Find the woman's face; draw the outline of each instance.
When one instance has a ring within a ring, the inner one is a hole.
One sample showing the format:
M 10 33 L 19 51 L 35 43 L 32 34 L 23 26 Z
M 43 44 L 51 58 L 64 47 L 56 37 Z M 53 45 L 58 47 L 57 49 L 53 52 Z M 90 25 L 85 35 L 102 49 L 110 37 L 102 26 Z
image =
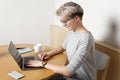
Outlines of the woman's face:
M 63 16 L 65 17 L 61 17 L 61 20 L 60 20 L 62 24 L 63 22 L 63 26 L 69 30 L 75 30 L 77 26 L 76 27 L 76 23 L 75 18 L 70 18 L 72 17 Z

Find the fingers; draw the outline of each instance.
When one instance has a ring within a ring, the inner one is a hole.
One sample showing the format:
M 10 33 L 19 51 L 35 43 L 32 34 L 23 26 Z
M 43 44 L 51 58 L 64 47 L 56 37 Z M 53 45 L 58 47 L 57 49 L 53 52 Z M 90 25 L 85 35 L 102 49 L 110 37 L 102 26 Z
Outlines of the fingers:
M 30 60 L 25 64 L 27 65 L 31 64 L 33 61 L 34 60 Z
M 41 60 L 43 61 L 45 59 L 46 55 L 44 52 L 42 55 L 41 53 Z
M 38 54 L 38 55 L 40 59 L 40 60 L 44 61 L 42 60 L 46 59 L 47 55 L 46 53 L 40 53 L 42 54 Z
M 28 62 L 23 65 L 28 66 L 30 66 L 28 67 L 33 66 L 32 64 L 32 60 L 29 60 Z
M 43 53 L 41 53 L 36 56 L 38 56 L 41 61 L 42 59 L 42 55 L 41 54 Z
M 29 60 L 25 65 L 25 66 L 34 67 L 40 67 L 40 61 L 38 60 Z

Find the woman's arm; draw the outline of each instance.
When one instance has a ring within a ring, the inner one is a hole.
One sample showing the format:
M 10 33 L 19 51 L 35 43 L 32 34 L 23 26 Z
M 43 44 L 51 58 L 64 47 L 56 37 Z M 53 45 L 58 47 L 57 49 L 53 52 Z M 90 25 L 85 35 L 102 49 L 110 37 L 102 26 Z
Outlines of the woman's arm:
M 66 76 L 66 77 L 70 77 L 71 75 L 71 74 L 68 70 L 66 66 L 62 66 L 53 64 L 47 63 L 44 67 L 47 69 L 51 70 L 55 72 Z
M 60 46 L 59 46 L 56 48 L 55 48 L 48 53 L 49 54 L 51 55 L 49 56 L 57 55 L 55 54 L 61 53 L 65 51 L 65 48 L 64 50 L 61 44 Z
M 55 72 L 66 76 L 69 77 L 71 76 L 71 74 L 68 70 L 66 66 L 63 66 L 49 63 L 45 63 L 45 65 L 42 63 L 45 61 L 33 60 L 29 60 L 27 64 L 25 65 L 28 66 L 40 67 L 40 66 L 53 71 Z
M 48 59 L 50 57 L 59 53 L 61 53 L 65 51 L 65 50 L 61 45 L 59 46 L 56 48 L 55 48 L 52 50 L 48 52 L 42 52 L 39 54 L 37 55 L 39 56 L 41 60 Z
M 68 71 L 66 66 L 62 66 L 49 63 L 47 63 L 44 67 L 55 72 L 66 76 L 69 77 L 71 76 L 71 73 Z M 49 54 L 51 55 L 49 56 L 57 55 L 55 54 L 61 53 L 65 51 L 65 49 L 63 49 L 63 47 L 61 45 L 59 46 L 48 53 Z

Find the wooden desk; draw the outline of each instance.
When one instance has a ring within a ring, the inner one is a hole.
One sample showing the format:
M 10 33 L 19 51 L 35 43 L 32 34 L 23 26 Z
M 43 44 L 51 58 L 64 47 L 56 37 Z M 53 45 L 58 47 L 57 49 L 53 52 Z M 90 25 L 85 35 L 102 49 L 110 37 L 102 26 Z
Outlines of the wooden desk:
M 15 79 L 8 75 L 8 72 L 15 70 L 23 74 L 24 76 L 25 74 L 25 77 L 20 79 L 21 80 L 44 80 L 44 79 L 52 76 L 56 74 L 56 73 L 47 69 L 42 68 L 40 69 L 34 70 L 30 70 L 24 71 L 20 69 L 18 65 L 8 51 L 8 45 L 4 45 L 6 46 L 0 46 L 0 80 L 15 80 Z M 62 53 L 63 54 L 59 54 L 54 56 L 48 60 L 48 63 L 52 63 L 60 65 L 64 65 L 66 62 L 66 56 Z M 16 47 L 29 47 L 33 49 L 33 45 L 31 44 L 17 44 Z M 21 55 L 25 57 L 26 56 L 31 56 L 35 55 L 34 51 L 27 53 Z M 47 46 L 43 46 L 42 50 L 47 51 L 51 50 L 53 48 L 51 48 Z

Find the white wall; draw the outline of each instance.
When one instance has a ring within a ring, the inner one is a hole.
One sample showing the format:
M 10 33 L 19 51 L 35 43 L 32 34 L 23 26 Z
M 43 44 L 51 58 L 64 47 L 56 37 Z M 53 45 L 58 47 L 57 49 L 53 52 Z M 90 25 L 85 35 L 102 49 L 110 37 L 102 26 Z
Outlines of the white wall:
M 49 25 L 54 24 L 56 24 L 61 25 L 59 21 L 59 19 L 55 14 L 55 10 L 64 3 L 71 0 L 0 0 L 0 45 L 9 44 L 9 41 L 13 39 L 14 43 L 42 43 L 48 45 L 50 44 L 50 38 Z M 86 27 L 87 29 L 91 31 L 96 39 L 101 40 L 107 43 L 120 48 L 120 35 L 119 37 L 120 31 L 120 7 L 119 9 L 120 0 L 72 0 L 78 3 L 82 6 L 84 10 L 83 23 Z
M 54 7 L 55 1 L 53 0 L 0 0 L 0 45 L 9 44 L 10 40 L 13 40 L 15 44 L 16 43 L 41 43 L 49 45 L 50 42 L 49 27 L 50 24 L 54 23 Z
M 83 23 L 86 27 L 86 28 L 92 32 L 95 38 L 95 39 L 99 40 L 104 41 L 104 42 L 109 44 L 120 48 L 120 35 L 119 37 L 120 31 L 120 7 L 119 9 L 120 0 L 71 0 L 80 4 L 84 10 Z M 55 9 L 58 9 L 59 6 L 64 3 L 68 1 L 72 1 L 70 0 L 55 0 Z M 55 24 L 57 24 L 61 25 L 58 20 L 60 19 L 56 17 L 55 18 Z

